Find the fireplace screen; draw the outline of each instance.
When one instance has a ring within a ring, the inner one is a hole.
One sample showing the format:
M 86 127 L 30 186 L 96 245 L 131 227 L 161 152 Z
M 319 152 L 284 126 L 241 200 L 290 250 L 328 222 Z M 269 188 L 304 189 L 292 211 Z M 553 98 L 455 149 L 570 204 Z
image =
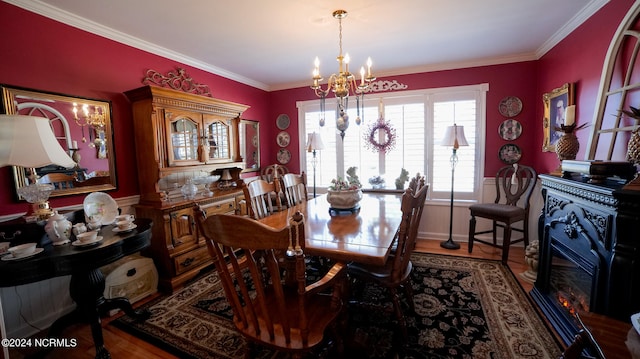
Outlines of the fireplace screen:
M 554 249 L 551 265 L 550 286 L 550 293 L 558 302 L 559 306 L 563 308 L 572 316 L 578 311 L 583 311 L 588 312 L 590 305 L 590 293 L 592 293 L 593 271 L 589 272 L 571 260 Z

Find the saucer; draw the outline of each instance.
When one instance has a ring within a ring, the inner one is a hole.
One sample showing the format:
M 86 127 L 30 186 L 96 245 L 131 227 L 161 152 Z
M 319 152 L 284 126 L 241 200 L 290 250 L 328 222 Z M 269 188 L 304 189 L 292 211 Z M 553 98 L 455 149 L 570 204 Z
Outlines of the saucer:
M 21 256 L 19 257 L 7 256 L 3 256 L 0 260 L 5 261 L 9 261 L 25 259 L 36 255 L 44 251 L 44 248 L 36 248 L 34 252 L 28 255 Z
M 92 245 L 102 241 L 103 237 L 101 236 L 97 236 L 94 240 L 83 242 L 79 242 L 81 241 L 77 240 L 73 242 L 72 243 L 73 246 L 77 246 L 82 247 Z
M 129 226 L 129 227 L 125 229 L 121 229 L 117 227 L 114 227 L 113 230 L 114 233 L 122 233 L 130 231 L 138 227 L 137 226 L 137 225 L 133 223 Z

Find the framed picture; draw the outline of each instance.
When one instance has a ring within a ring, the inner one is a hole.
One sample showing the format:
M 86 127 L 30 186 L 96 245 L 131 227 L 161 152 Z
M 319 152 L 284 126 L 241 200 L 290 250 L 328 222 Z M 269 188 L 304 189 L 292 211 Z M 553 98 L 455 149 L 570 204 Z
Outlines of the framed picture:
M 565 122 L 565 113 L 566 107 L 574 104 L 574 83 L 565 83 L 562 87 L 554 89 L 549 93 L 543 94 L 544 112 L 543 127 L 544 137 L 542 151 L 545 152 L 555 152 L 555 146 L 562 133 L 563 132 L 556 130 Z

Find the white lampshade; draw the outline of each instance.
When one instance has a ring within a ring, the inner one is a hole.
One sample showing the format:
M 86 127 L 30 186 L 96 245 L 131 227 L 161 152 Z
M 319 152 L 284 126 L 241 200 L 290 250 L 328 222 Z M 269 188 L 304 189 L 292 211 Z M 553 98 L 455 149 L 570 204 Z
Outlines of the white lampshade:
M 314 132 L 309 134 L 308 133 L 307 147 L 307 151 L 310 152 L 317 150 L 321 150 L 324 149 L 324 145 L 320 135 L 319 133 Z
M 56 138 L 49 124 L 49 119 L 43 117 L 39 117 L 19 115 L 0 115 L 0 167 L 11 165 L 20 166 L 30 168 L 36 168 L 54 164 L 68 168 L 74 167 L 76 164 L 62 147 Z
M 440 144 L 443 146 L 453 146 L 456 150 L 460 146 L 467 146 L 469 145 L 465 137 L 464 132 L 464 126 L 458 126 L 454 124 L 453 126 L 448 126 L 445 132 L 445 134 Z

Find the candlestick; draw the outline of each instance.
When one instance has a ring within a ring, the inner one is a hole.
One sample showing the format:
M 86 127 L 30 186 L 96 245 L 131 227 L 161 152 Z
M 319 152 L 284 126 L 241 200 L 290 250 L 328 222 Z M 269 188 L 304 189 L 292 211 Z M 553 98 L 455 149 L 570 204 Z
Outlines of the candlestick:
M 73 140 L 72 144 L 72 148 L 74 149 L 78 149 L 78 144 L 76 140 Z
M 569 126 L 574 125 L 575 121 L 575 105 L 567 106 L 567 107 L 565 111 L 565 119 L 564 124 L 565 126 Z

